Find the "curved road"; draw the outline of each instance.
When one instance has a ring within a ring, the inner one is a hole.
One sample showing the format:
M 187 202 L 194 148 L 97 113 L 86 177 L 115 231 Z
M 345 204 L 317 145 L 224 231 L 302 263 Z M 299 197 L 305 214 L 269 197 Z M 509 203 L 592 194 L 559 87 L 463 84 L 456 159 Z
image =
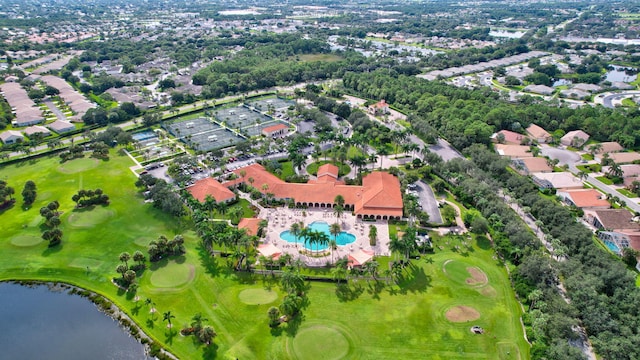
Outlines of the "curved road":
M 615 108 L 616 104 L 613 102 L 617 102 L 627 98 L 632 98 L 632 97 L 640 95 L 640 91 L 623 91 L 625 92 L 613 93 L 604 93 L 599 95 L 594 99 L 594 103 L 601 103 L 604 107 L 611 108 Z

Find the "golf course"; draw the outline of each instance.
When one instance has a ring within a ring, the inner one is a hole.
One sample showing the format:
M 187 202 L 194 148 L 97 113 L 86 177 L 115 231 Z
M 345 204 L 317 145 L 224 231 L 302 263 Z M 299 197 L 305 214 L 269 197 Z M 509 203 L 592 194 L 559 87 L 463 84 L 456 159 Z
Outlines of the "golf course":
M 482 236 L 432 236 L 436 252 L 411 261 L 396 284 L 390 279 L 352 279 L 346 284 L 311 281 L 307 294 L 308 302 L 294 320 L 275 328 L 269 328 L 267 312 L 270 307 L 279 305 L 284 295 L 275 276 L 234 272 L 226 258 L 210 255 L 203 250 L 188 218 L 177 219 L 163 213 L 145 201 L 134 185 L 136 177 L 129 169 L 133 161 L 113 150 L 108 161 L 85 158 L 61 163 L 58 157 L 46 157 L 0 167 L 0 177 L 15 189 L 16 204 L 0 212 L 3 235 L 0 244 L 0 280 L 35 280 L 70 283 L 105 296 L 131 317 L 145 333 L 180 359 L 388 359 L 392 358 L 445 359 L 529 359 L 529 346 L 524 337 L 520 319 L 522 309 L 513 294 L 505 267 L 497 261 L 489 240 Z M 136 294 L 127 293 L 113 284 L 120 253 L 140 251 L 147 255 L 147 244 L 161 235 L 171 238 L 178 234 L 184 236 L 186 253 L 149 263 L 136 280 L 139 286 Z M 55 199 L 60 203 L 62 244 L 51 248 L 41 237 L 44 221 L 38 210 Z M 188 325 L 198 312 L 217 334 L 211 345 L 205 346 L 190 336 L 181 336 L 180 329 Z M 98 189 L 109 196 L 110 204 L 77 209 L 72 197 L 79 189 Z M 20 193 L 27 180 L 33 180 L 37 187 L 37 201 L 28 209 L 23 208 Z M 172 328 L 162 318 L 167 311 L 174 315 Z M 478 335 L 470 330 L 474 326 L 482 327 L 483 333 Z

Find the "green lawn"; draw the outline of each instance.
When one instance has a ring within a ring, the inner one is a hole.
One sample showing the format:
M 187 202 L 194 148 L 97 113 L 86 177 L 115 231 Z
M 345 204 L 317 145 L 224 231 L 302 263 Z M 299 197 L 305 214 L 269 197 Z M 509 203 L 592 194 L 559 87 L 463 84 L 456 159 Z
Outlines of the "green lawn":
M 314 162 L 307 166 L 307 171 L 309 174 L 316 175 L 319 167 L 322 165 L 329 163 L 333 163 L 331 161 L 327 161 L 321 160 L 322 161 Z M 344 163 L 335 163 L 334 165 L 338 166 L 339 170 L 339 176 L 343 176 L 349 173 L 351 170 L 350 166 Z
M 601 177 L 596 177 L 596 179 L 607 185 L 613 185 L 613 182 L 611 180 L 604 176 L 599 176 Z
M 618 192 L 625 196 L 629 198 L 634 198 L 638 197 L 635 193 L 631 192 L 626 189 L 617 189 Z
M 133 186 L 135 177 L 128 167 L 134 164 L 126 157 L 113 154 L 108 162 L 74 160 L 61 166 L 56 158 L 47 158 L 0 168 L 0 178 L 7 179 L 18 195 L 25 181 L 33 178 L 38 188 L 38 199 L 32 208 L 26 211 L 21 208 L 21 200 L 12 208 L 0 214 L 4 241 L 0 241 L 0 280 L 31 279 L 68 282 L 103 294 L 125 311 L 154 338 L 182 359 L 317 359 L 319 350 L 326 359 L 366 359 L 413 358 L 444 359 L 530 359 L 519 320 L 521 311 L 512 291 L 505 268 L 493 259 L 494 254 L 487 239 L 470 240 L 467 248 L 459 237 L 435 237 L 436 252 L 412 263 L 404 272 L 399 286 L 388 285 L 383 281 L 352 280 L 348 286 L 319 282 L 312 283 L 308 292 L 309 304 L 303 311 L 303 321 L 272 330 L 267 325 L 267 310 L 281 301 L 283 293 L 269 276 L 230 272 L 226 258 L 212 257 L 199 250 L 199 241 L 185 221 L 168 217 L 144 202 Z M 176 234 L 184 234 L 187 253 L 182 257 L 165 259 L 153 264 L 140 276 L 139 302 L 118 290 L 111 282 L 121 252 L 146 251 L 146 245 L 161 234 L 172 237 Z M 41 220 L 38 209 L 53 200 L 60 200 L 64 235 L 62 247 L 51 249 L 39 240 Z M 199 311 L 218 334 L 212 347 L 204 347 L 177 333 Z M 101 188 L 112 200 L 108 207 L 74 212 L 71 196 L 80 188 L 90 189 Z M 481 316 L 472 322 L 450 322 L 444 314 L 455 306 L 469 306 Z M 464 272 L 469 267 L 486 275 L 487 283 L 467 282 Z M 166 310 L 175 315 L 173 331 L 161 319 Z M 144 304 L 146 298 L 152 299 L 158 312 L 152 315 Z M 474 324 L 486 329 L 483 335 L 472 334 L 469 329 Z M 387 264 L 387 257 L 380 264 Z

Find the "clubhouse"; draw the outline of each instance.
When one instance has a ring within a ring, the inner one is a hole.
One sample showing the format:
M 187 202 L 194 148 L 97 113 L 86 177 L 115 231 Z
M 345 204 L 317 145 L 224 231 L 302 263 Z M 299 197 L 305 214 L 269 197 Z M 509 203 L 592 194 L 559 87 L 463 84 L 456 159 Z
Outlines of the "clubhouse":
M 363 177 L 362 185 L 347 185 L 342 181 L 338 179 L 338 167 L 330 164 L 319 166 L 317 178 L 304 183 L 287 183 L 269 172 L 259 164 L 254 164 L 234 171 L 238 178 L 221 184 L 228 188 L 247 182 L 264 194 L 273 194 L 274 199 L 294 201 L 297 206 L 302 206 L 322 208 L 334 208 L 336 196 L 341 195 L 344 199 L 344 208 L 351 211 L 359 218 L 368 219 L 401 219 L 403 212 L 403 205 L 399 182 L 396 177 L 386 172 L 375 171 Z

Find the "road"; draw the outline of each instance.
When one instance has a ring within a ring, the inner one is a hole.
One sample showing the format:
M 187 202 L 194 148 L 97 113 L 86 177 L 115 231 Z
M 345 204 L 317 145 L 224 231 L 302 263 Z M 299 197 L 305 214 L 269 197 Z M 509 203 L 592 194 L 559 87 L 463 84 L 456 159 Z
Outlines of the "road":
M 563 165 L 566 164 L 571 172 L 576 175 L 581 171 L 575 166 L 582 159 L 578 153 L 569 150 L 554 148 L 547 145 L 541 148 L 541 153 L 546 156 L 548 156 L 553 159 L 559 159 L 559 164 Z M 640 212 L 640 205 L 633 199 L 629 198 L 616 190 L 616 189 L 600 181 L 593 176 L 589 175 L 586 179 L 586 181 L 603 192 L 619 198 L 620 200 L 625 202 L 627 207 L 636 212 Z
M 620 103 L 623 99 L 630 98 L 640 95 L 640 91 L 623 91 L 625 92 L 611 93 L 604 93 L 599 95 L 594 98 L 594 103 L 599 103 L 608 108 L 613 108 Z

